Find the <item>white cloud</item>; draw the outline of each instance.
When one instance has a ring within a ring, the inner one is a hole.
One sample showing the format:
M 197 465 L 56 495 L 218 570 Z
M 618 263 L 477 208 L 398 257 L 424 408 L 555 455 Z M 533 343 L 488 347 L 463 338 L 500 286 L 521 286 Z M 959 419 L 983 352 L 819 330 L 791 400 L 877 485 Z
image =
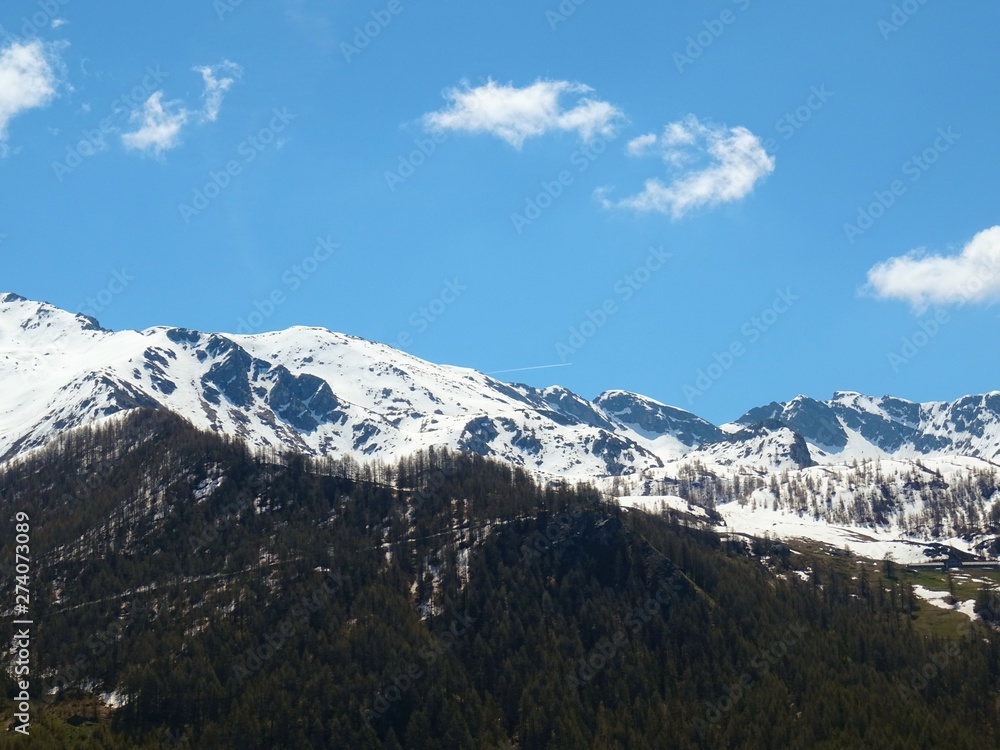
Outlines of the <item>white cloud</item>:
M 189 119 L 190 113 L 177 102 L 162 103 L 163 91 L 156 91 L 148 98 L 142 109 L 132 113 L 131 121 L 140 125 L 136 130 L 122 135 L 123 142 L 127 149 L 149 152 L 158 155 L 179 145 L 181 132 Z
M 649 153 L 652 148 L 656 145 L 658 139 L 656 135 L 651 133 L 634 138 L 627 144 L 626 149 L 627 153 L 631 156 L 643 156 Z
M 669 168 L 675 172 L 697 160 L 708 160 L 706 165 L 676 174 L 668 185 L 657 178 L 647 180 L 642 191 L 635 195 L 616 201 L 606 200 L 607 189 L 598 191 L 597 196 L 607 207 L 627 208 L 641 212 L 660 212 L 679 218 L 693 209 L 740 200 L 747 196 L 761 179 L 774 171 L 775 158 L 768 155 L 760 139 L 743 126 L 730 128 L 702 123 L 692 114 L 683 120 L 668 124 L 660 137 L 650 133 L 635 139 L 626 146 L 627 153 L 633 156 L 658 154 Z
M 423 119 L 425 126 L 433 130 L 491 134 L 520 149 L 527 138 L 540 136 L 553 131 L 575 131 L 583 140 L 591 140 L 596 136 L 613 137 L 617 126 L 624 118 L 622 112 L 607 102 L 581 95 L 570 109 L 565 109 L 561 101 L 565 95 L 574 94 L 586 95 L 593 91 L 589 87 L 565 81 L 540 81 L 523 88 L 491 81 L 472 89 L 466 82 L 459 88 L 450 89 L 445 93 L 450 105 L 442 110 L 426 114 Z
M 868 271 L 869 290 L 881 298 L 904 300 L 920 311 L 931 304 L 945 305 L 950 304 L 983 303 L 1000 300 L 1000 226 L 995 226 L 977 234 L 957 255 L 929 255 L 920 250 L 879 263 Z
M 0 50 L 0 156 L 7 152 L 6 142 L 10 120 L 27 110 L 47 106 L 56 96 L 60 79 L 57 71 L 62 67 L 53 45 L 47 45 L 37 40 L 27 43 L 12 43 Z
M 208 122 L 214 122 L 218 116 L 224 95 L 242 75 L 242 67 L 228 60 L 224 60 L 215 66 L 206 66 L 195 68 L 203 77 L 205 88 L 203 95 L 205 103 L 202 115 Z
M 54 18 L 51 22 L 51 28 L 55 29 L 68 24 L 67 20 L 63 18 Z
M 215 122 L 219 114 L 224 95 L 242 75 L 242 67 L 230 61 L 225 60 L 215 65 L 194 67 L 194 71 L 201 74 L 204 84 L 202 98 L 205 102 L 201 112 L 188 110 L 180 101 L 163 102 L 164 91 L 156 91 L 147 100 L 141 109 L 132 113 L 131 122 L 137 126 L 135 130 L 122 134 L 122 141 L 127 149 L 150 153 L 159 156 L 180 144 L 182 132 L 188 125 L 197 120 L 204 122 Z
M 695 116 L 690 115 L 684 120 L 671 123 L 666 126 L 663 137 L 664 142 L 667 146 L 690 145 L 695 143 L 697 135 L 708 133 L 709 128 L 701 124 Z

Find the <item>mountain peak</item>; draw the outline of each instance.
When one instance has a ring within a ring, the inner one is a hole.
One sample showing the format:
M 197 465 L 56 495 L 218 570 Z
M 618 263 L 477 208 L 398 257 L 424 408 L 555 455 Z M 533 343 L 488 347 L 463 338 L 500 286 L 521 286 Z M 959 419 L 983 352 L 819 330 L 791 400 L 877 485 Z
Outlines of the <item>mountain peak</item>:
M 590 402 L 560 385 L 542 389 L 504 383 L 472 369 L 431 363 L 383 344 L 317 327 L 297 326 L 286 330 L 246 335 L 207 333 L 181 328 L 155 327 L 142 331 L 107 332 L 93 319 L 11 293 L 0 294 L 0 393 L 8 395 L 9 403 L 0 402 L 0 456 L 41 444 L 64 429 L 142 405 L 177 413 L 201 428 L 235 436 L 252 445 L 278 447 L 319 455 L 348 455 L 392 461 L 433 445 L 470 450 L 552 476 L 592 479 L 613 474 L 657 471 L 670 461 L 712 454 L 720 465 L 779 460 L 807 466 L 810 445 L 818 461 L 834 462 L 869 456 L 973 456 L 991 460 L 1000 453 L 1000 397 L 972 396 L 948 403 L 919 404 L 889 397 L 872 398 L 853 391 L 839 391 L 826 403 L 803 395 L 752 409 L 725 430 L 685 410 L 620 388 L 607 390 Z M 749 427 L 766 422 L 768 428 L 735 437 L 738 427 Z M 747 449 L 747 434 L 757 442 Z
M 73 331 L 98 331 L 107 332 L 96 319 L 81 313 L 71 313 L 47 302 L 32 300 L 15 293 L 0 293 L 0 324 L 7 323 L 3 331 L 6 340 L 10 341 L 16 338 L 15 327 L 23 332 L 38 331 L 47 337 Z
M 651 397 L 629 391 L 618 389 L 610 389 L 602 392 L 594 399 L 594 403 L 602 403 L 611 401 L 617 399 L 629 399 L 647 404 L 655 408 L 663 408 L 681 413 L 690 413 L 683 409 L 660 401 Z
M 687 449 L 724 439 L 725 435 L 718 427 L 691 413 L 644 396 L 620 390 L 609 390 L 599 395 L 594 402 L 606 414 L 639 435 L 654 440 L 666 436 L 672 437 Z

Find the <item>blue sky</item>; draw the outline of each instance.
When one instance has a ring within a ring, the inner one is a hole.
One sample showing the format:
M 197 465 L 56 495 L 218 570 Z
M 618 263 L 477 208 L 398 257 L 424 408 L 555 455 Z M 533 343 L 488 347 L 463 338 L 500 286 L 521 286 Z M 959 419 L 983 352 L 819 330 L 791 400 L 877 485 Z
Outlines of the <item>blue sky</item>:
M 10 0 L 0 10 L 0 254 L 4 289 L 94 315 L 110 329 L 173 325 L 209 330 L 271 330 L 298 324 L 321 326 L 398 346 L 425 359 L 493 372 L 562 365 L 497 375 L 535 385 L 562 384 L 589 398 L 610 387 L 637 391 L 721 423 L 760 403 L 851 390 L 931 401 L 995 389 L 1000 351 L 982 344 L 998 324 L 1000 236 L 995 176 L 1000 170 L 995 37 L 1000 8 L 991 3 L 871 2 L 772 4 L 749 0 L 655 6 L 626 0 L 478 3 L 181 0 L 167 4 Z

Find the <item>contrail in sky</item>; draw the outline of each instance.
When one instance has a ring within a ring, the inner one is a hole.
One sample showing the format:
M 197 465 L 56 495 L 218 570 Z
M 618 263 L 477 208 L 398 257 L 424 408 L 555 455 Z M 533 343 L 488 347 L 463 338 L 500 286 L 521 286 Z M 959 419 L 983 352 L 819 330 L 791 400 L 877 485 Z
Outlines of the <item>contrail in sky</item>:
M 572 363 L 561 363 L 563 364 L 558 364 L 538 366 L 503 370 L 486 373 L 489 375 L 501 374 L 534 370 L 546 369 L 571 366 L 574 364 Z

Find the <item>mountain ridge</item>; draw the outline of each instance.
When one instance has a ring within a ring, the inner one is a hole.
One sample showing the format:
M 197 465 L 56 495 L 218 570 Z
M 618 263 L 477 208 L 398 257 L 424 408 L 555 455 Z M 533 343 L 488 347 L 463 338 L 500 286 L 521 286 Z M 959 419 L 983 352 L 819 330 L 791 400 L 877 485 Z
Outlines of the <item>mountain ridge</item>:
M 142 331 L 109 331 L 93 318 L 10 293 L 0 294 L 0 381 L 10 398 L 0 411 L 0 460 L 44 444 L 57 432 L 138 407 L 166 409 L 185 417 L 197 426 L 239 437 L 253 446 L 289 449 L 313 455 L 351 454 L 363 459 L 394 460 L 430 446 L 448 447 L 496 458 L 549 476 L 584 479 L 645 474 L 678 462 L 704 459 L 713 464 L 772 470 L 873 458 L 911 459 L 962 455 L 992 461 L 1000 454 L 1000 391 L 955 400 L 919 403 L 890 396 L 872 397 L 852 391 L 838 391 L 826 402 L 802 395 L 751 409 L 732 423 L 716 425 L 684 409 L 624 390 L 610 389 L 589 400 L 561 386 L 542 388 L 500 381 L 472 369 L 431 363 L 386 345 L 317 327 L 300 326 L 260 334 L 222 334 L 159 325 Z

